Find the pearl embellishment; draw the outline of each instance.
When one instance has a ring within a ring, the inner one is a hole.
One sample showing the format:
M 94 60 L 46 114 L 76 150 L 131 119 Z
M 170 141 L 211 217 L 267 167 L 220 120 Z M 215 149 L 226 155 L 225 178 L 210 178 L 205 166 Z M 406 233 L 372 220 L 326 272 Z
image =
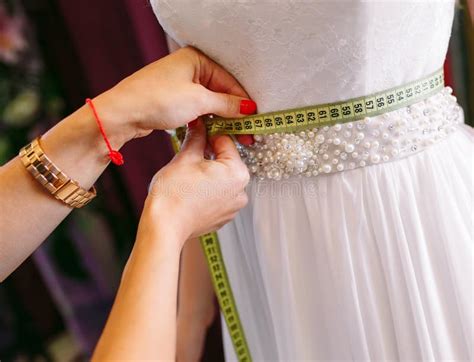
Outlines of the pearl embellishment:
M 279 133 L 264 135 L 254 135 L 255 144 L 248 146 L 238 145 L 239 151 L 251 174 L 261 180 L 266 179 L 280 180 L 295 176 L 312 177 L 392 161 L 419 152 L 429 146 L 444 139 L 457 129 L 457 125 L 462 122 L 462 110 L 457 103 L 450 87 L 445 87 L 443 90 L 428 98 L 412 105 L 374 117 L 367 117 L 362 120 L 318 128 L 317 127 L 296 133 Z

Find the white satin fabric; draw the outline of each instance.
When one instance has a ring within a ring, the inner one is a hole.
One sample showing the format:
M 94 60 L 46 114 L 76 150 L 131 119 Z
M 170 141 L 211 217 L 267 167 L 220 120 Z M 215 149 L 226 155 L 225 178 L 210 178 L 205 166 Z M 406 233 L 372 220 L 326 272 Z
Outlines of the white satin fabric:
M 233 222 L 219 231 L 223 254 L 253 360 L 312 361 L 439 361 L 443 360 L 468 361 L 473 359 L 473 267 L 474 135 L 471 128 L 462 125 L 446 139 L 418 153 L 400 160 L 325 175 L 276 181 L 252 179 L 248 189 L 250 201 Z M 179 45 L 193 45 L 213 58 L 234 74 L 256 102 L 261 112 L 331 102 L 361 96 L 397 86 L 426 76 L 442 66 L 449 39 L 454 7 L 454 1 L 310 1 L 152 0 L 152 4 L 162 26 Z M 233 361 L 235 356 L 227 331 L 224 327 L 226 358 Z

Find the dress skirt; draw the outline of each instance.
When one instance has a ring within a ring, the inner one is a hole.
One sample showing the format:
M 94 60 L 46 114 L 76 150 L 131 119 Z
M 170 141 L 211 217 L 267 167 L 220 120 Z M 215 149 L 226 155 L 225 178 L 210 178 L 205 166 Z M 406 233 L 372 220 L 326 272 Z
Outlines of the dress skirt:
M 416 154 L 394 161 L 316 177 L 296 177 L 280 181 L 259 181 L 253 178 L 248 187 L 249 203 L 232 222 L 218 232 L 225 262 L 248 344 L 254 361 L 466 361 L 473 360 L 473 264 L 474 130 L 462 123 L 448 138 Z M 223 327 L 226 360 L 236 359 L 226 326 Z

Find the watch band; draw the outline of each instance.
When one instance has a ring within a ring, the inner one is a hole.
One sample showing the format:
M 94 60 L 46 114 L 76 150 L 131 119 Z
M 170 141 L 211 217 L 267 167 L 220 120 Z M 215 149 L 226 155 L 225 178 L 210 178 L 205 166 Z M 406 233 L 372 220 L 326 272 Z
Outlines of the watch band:
M 31 175 L 53 195 L 57 199 L 71 207 L 76 208 L 81 208 L 90 202 L 97 194 L 94 186 L 88 191 L 80 187 L 78 183 L 71 179 L 58 168 L 54 164 L 46 155 L 40 145 L 38 137 L 20 150 L 19 155 L 24 165 Z

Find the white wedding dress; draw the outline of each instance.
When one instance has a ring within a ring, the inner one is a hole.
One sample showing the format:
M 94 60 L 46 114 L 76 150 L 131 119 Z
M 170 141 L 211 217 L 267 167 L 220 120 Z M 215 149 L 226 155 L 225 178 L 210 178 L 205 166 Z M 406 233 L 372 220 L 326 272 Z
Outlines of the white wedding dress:
M 248 161 L 254 175 L 248 187 L 249 203 L 232 222 L 218 232 L 235 298 L 253 360 L 312 361 L 467 361 L 473 359 L 473 270 L 474 136 L 447 91 L 425 103 L 348 126 L 303 132 L 288 141 L 309 145 L 318 142 L 320 160 L 287 169 L 271 167 L 277 157 L 269 146 L 274 140 L 268 136 L 259 137 L 256 151 L 262 162 Z M 151 0 L 162 27 L 180 46 L 193 45 L 221 64 L 238 79 L 263 112 L 338 101 L 367 95 L 422 78 L 442 67 L 448 46 L 454 11 L 454 1 L 394 1 L 238 0 Z M 451 122 L 447 133 L 441 126 L 428 129 L 419 123 L 422 117 L 427 122 Z M 235 356 L 227 331 L 224 327 L 226 359 L 234 360 Z M 402 124 L 403 132 L 380 131 L 383 123 L 392 129 L 393 123 Z M 341 151 L 336 144 L 349 142 L 357 126 L 355 143 Z M 353 146 L 364 137 L 370 141 L 360 143 L 358 153 Z M 398 140 L 406 132 L 417 137 Z M 420 147 L 421 134 L 428 140 Z M 318 172 L 315 162 L 322 162 Z M 404 157 L 396 157 L 404 149 Z

